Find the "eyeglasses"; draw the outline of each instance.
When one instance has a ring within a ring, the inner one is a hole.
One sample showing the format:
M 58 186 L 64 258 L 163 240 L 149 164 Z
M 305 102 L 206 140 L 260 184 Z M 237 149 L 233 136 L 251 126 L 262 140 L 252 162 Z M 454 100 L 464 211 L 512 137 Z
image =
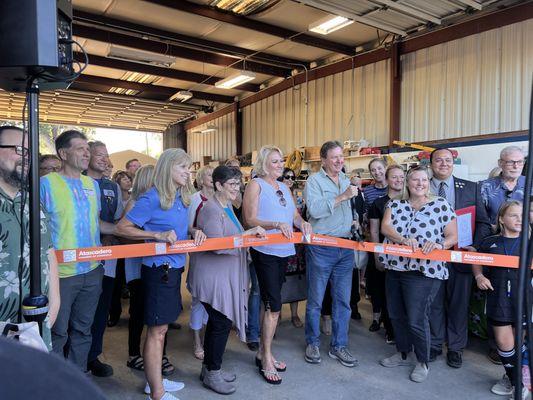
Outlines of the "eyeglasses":
M 237 188 L 240 187 L 241 183 L 239 182 L 225 182 L 225 184 L 227 184 L 229 186 L 233 188 Z
M 295 181 L 296 179 L 297 178 L 293 175 L 286 175 L 282 177 L 284 178 L 282 179 L 287 180 L 291 180 Z
M 285 207 L 287 204 L 286 198 L 285 200 L 282 190 L 278 190 L 277 189 L 276 194 L 279 198 L 279 202 L 281 206 Z
M 165 264 L 167 263 L 163 264 L 161 266 L 163 270 L 164 274 L 162 277 L 162 282 L 166 284 L 167 283 L 169 282 L 169 272 L 170 268 L 169 264 Z
M 27 157 L 29 153 L 29 149 L 25 147 L 18 145 L 0 145 L 0 148 L 14 148 L 17 155 L 23 156 Z
M 525 162 L 524 160 L 501 160 L 505 166 L 511 167 L 516 166 L 523 166 Z

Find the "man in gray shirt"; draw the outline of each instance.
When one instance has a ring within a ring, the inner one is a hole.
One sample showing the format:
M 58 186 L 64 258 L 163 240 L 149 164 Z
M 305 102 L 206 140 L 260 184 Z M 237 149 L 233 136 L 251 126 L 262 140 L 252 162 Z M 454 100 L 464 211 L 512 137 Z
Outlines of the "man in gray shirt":
M 333 328 L 328 356 L 338 360 L 343 366 L 352 367 L 357 366 L 357 361 L 347 350 L 349 321 L 351 313 L 350 302 L 354 253 L 351 249 L 313 245 L 306 248 L 306 256 L 308 291 L 305 331 L 307 345 L 305 356 L 307 362 L 317 364 L 321 362 L 319 347 L 320 343 L 320 332 L 319 328 L 320 312 L 327 283 L 331 282 Z M 322 145 L 320 152 L 322 168 L 307 180 L 304 196 L 307 207 L 308 220 L 312 225 L 314 233 L 349 239 L 351 235 L 352 215 L 350 199 L 358 194 L 358 187 L 350 185 L 350 180 L 342 171 L 344 161 L 342 145 L 337 141 L 328 141 Z

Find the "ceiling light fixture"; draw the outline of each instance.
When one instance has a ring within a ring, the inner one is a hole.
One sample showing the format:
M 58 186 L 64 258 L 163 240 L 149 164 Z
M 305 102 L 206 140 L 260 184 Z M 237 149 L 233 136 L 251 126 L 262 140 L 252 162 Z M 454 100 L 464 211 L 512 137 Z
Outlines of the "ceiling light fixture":
M 230 89 L 250 81 L 256 78 L 256 74 L 249 71 L 242 70 L 238 73 L 230 76 L 215 83 L 215 86 L 218 88 Z
M 218 129 L 216 125 L 207 125 L 207 127 L 206 128 L 201 130 L 200 133 L 205 134 L 209 133 L 216 132 Z
M 169 98 L 169 101 L 176 100 L 178 100 L 182 102 L 182 103 L 192 98 L 193 96 L 193 94 L 189 91 L 185 90 L 181 90 L 179 91 Z
M 354 21 L 350 19 L 340 16 L 328 16 L 309 25 L 309 29 L 310 31 L 324 35 L 326 35 L 342 28 L 353 23 Z

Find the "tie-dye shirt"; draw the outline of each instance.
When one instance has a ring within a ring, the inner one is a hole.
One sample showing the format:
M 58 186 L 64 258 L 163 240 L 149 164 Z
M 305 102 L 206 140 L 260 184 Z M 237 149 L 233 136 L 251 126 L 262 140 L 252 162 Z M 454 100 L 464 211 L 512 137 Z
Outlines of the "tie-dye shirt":
M 41 178 L 40 189 L 41 202 L 49 217 L 54 248 L 58 250 L 100 246 L 99 214 L 101 205 L 99 188 L 95 180 L 82 174 L 79 179 L 66 177 L 57 173 L 51 173 Z M 88 273 L 101 264 L 97 261 L 82 262 L 59 264 L 59 277 L 64 278 Z

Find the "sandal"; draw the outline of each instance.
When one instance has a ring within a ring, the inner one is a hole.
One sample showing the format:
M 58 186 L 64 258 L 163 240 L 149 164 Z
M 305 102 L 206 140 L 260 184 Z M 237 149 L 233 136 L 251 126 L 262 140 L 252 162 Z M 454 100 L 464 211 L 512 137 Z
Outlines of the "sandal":
M 193 353 L 195 358 L 199 360 L 204 360 L 204 350 L 201 346 L 199 347 L 194 347 L 194 349 Z
M 174 373 L 175 369 L 175 368 L 169 361 L 167 356 L 163 356 L 162 361 L 162 375 L 164 376 L 168 376 Z
M 294 327 L 298 328 L 302 328 L 303 326 L 303 324 L 299 316 L 295 316 L 291 318 L 291 321 Z
M 266 382 L 270 384 L 277 385 L 281 384 L 282 380 L 277 371 L 270 371 L 259 368 L 259 374 L 264 378 Z M 277 380 L 273 379 L 270 379 L 268 375 L 277 377 L 278 379 Z
M 287 366 L 282 362 L 276 360 L 275 362 L 274 360 L 274 367 L 275 367 L 277 372 L 284 372 L 287 370 Z M 258 358 L 256 356 L 255 361 L 255 363 L 257 367 L 262 367 L 262 361 Z
M 140 355 L 136 355 L 138 356 L 135 356 L 128 361 L 127 362 L 127 366 L 130 368 L 140 371 L 144 371 L 144 361 L 142 356 Z

